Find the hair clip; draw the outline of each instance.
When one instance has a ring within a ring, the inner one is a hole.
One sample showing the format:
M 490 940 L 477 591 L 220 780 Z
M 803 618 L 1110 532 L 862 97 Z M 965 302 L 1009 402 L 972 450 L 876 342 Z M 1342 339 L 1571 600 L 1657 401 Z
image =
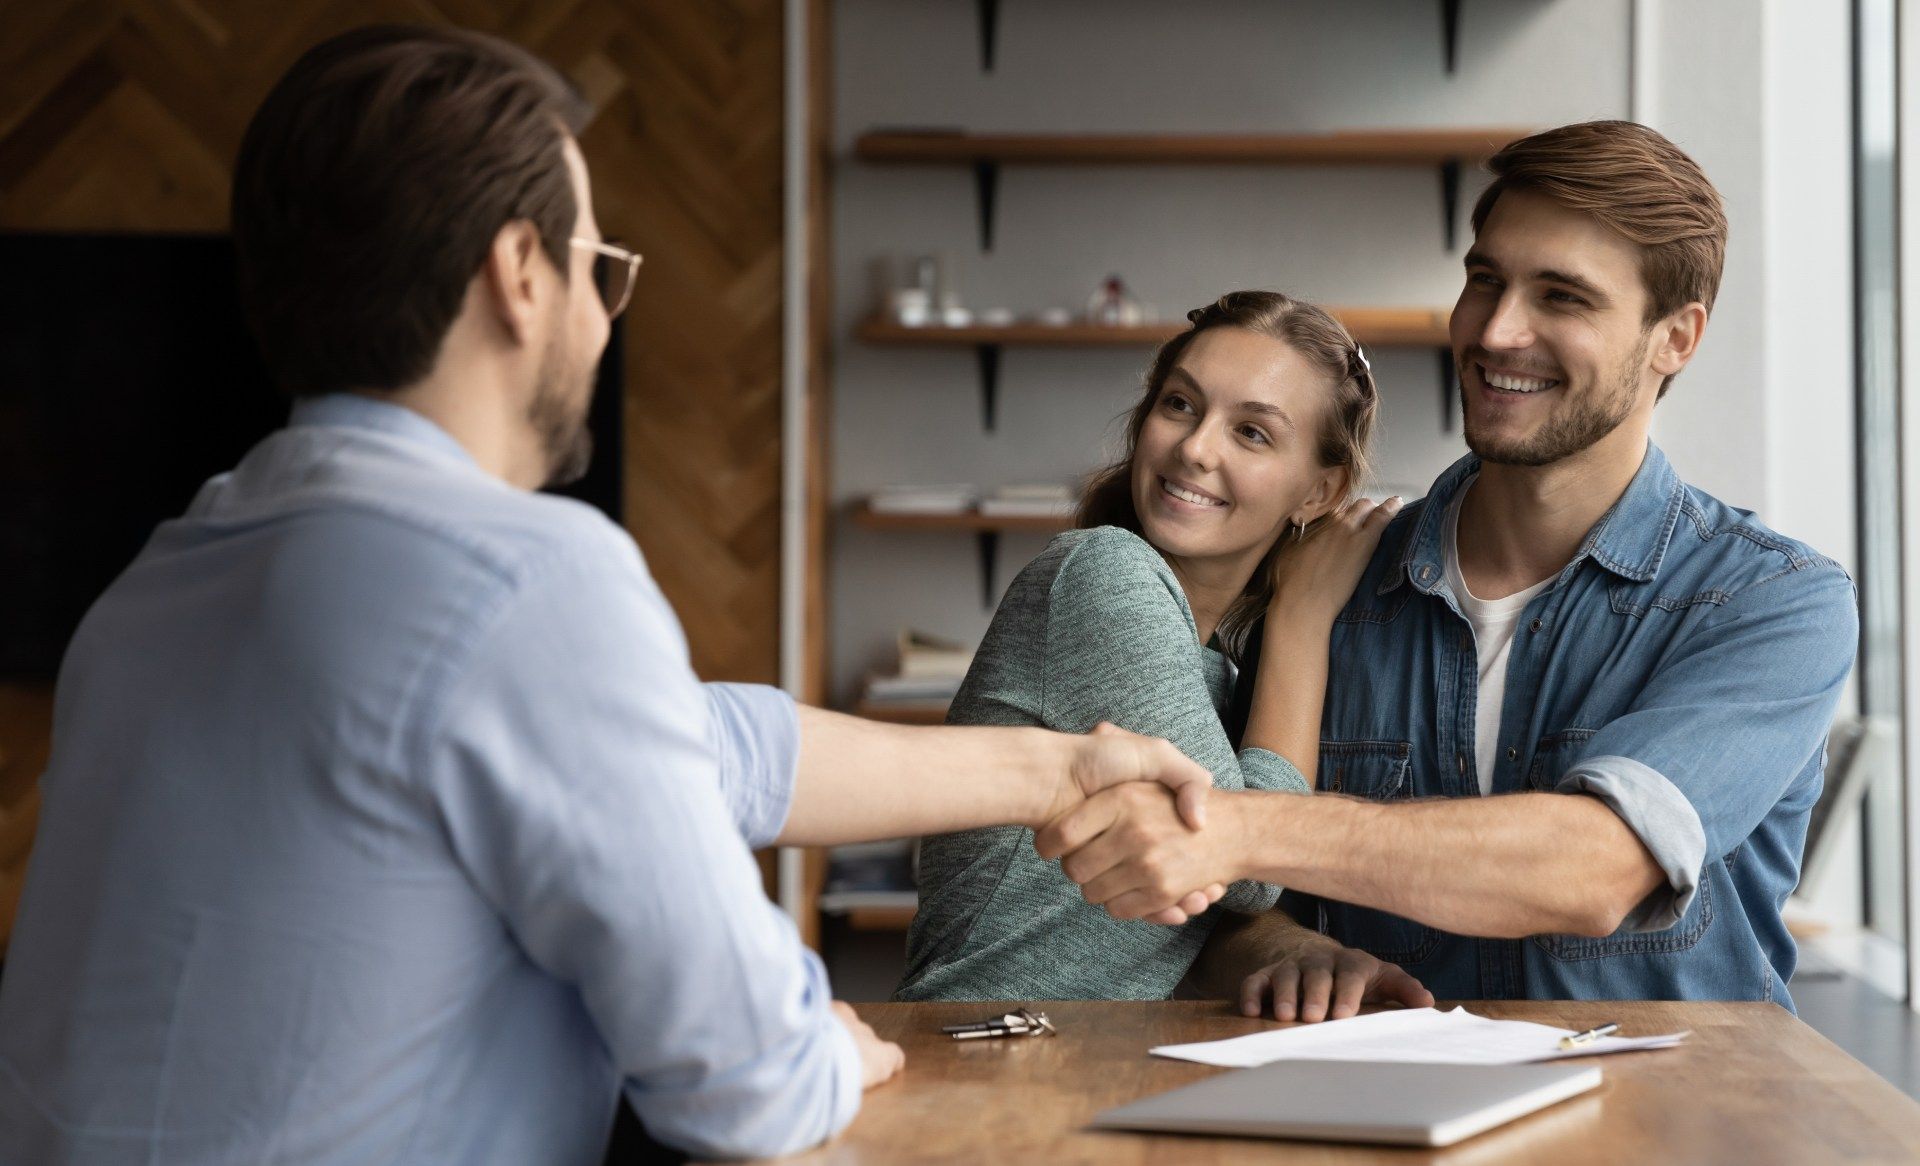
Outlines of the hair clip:
M 1371 370 L 1370 363 L 1363 349 L 1357 343 L 1352 350 L 1354 356 L 1363 372 L 1371 376 Z

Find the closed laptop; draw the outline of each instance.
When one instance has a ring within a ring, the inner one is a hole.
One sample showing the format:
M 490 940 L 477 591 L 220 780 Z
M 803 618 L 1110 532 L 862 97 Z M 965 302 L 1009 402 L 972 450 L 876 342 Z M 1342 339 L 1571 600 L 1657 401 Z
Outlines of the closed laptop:
M 1475 1066 L 1361 1062 L 1291 1061 L 1223 1073 L 1194 1084 L 1101 1113 L 1092 1120 L 1096 1128 L 1436 1146 L 1446 1146 L 1597 1087 L 1603 1079 L 1600 1068 L 1589 1065 L 1544 1064 L 1505 1066 Z

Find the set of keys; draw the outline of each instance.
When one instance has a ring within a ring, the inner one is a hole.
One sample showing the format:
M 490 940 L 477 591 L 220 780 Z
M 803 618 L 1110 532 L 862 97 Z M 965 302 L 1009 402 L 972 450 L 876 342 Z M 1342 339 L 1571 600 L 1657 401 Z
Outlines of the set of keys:
M 1036 1013 L 1022 1006 L 1016 1011 L 978 1023 L 944 1026 L 941 1030 L 956 1040 L 1025 1036 L 1030 1037 L 1055 1035 L 1057 1031 L 1044 1012 Z

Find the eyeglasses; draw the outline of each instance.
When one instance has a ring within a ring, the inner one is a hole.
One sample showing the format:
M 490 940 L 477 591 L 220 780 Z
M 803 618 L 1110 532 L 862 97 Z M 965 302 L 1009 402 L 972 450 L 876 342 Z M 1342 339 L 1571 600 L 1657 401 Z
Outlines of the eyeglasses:
M 573 246 L 590 250 L 596 253 L 592 261 L 592 278 L 610 319 L 618 317 L 628 303 L 642 258 L 639 253 L 614 244 L 575 237 L 569 241 Z

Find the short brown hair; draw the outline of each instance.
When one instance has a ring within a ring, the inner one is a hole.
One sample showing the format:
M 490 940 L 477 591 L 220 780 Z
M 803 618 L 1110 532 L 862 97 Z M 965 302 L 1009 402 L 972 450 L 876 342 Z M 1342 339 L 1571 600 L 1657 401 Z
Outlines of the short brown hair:
M 1477 235 L 1502 192 L 1528 189 L 1593 218 L 1641 248 L 1641 276 L 1649 296 L 1644 322 L 1650 324 L 1691 302 L 1700 302 L 1711 313 L 1721 278 L 1728 228 L 1721 198 L 1698 164 L 1663 135 L 1641 124 L 1622 120 L 1594 120 L 1551 129 L 1511 142 L 1486 163 L 1496 178 L 1477 201 L 1471 219 Z
M 1162 345 L 1150 365 L 1143 396 L 1128 416 L 1123 455 L 1089 479 L 1076 516 L 1076 527 L 1117 526 L 1139 534 L 1142 528 L 1132 497 L 1131 470 L 1139 436 L 1174 368 L 1197 336 L 1212 328 L 1237 327 L 1284 342 L 1332 379 L 1332 397 L 1323 413 L 1315 451 L 1321 466 L 1346 468 L 1343 502 L 1358 491 L 1369 475 L 1369 449 L 1377 408 L 1377 393 L 1368 363 L 1346 329 L 1323 308 L 1278 292 L 1254 290 L 1230 292 L 1212 303 L 1187 313 L 1189 327 Z M 1237 663 L 1245 649 L 1249 631 L 1264 613 L 1272 594 L 1272 561 L 1292 540 L 1282 537 L 1261 562 L 1241 594 L 1223 616 L 1216 632 L 1224 652 Z M 1308 526 L 1316 530 L 1324 518 Z
M 565 279 L 577 209 L 563 143 L 586 123 L 586 105 L 558 73 L 527 51 L 495 38 L 465 30 L 382 26 L 343 33 L 307 51 L 269 93 L 246 131 L 236 165 L 231 208 L 242 302 L 271 373 L 295 397 L 350 388 L 399 389 L 427 374 L 498 231 L 512 220 L 530 220 L 539 230 L 543 250 Z

